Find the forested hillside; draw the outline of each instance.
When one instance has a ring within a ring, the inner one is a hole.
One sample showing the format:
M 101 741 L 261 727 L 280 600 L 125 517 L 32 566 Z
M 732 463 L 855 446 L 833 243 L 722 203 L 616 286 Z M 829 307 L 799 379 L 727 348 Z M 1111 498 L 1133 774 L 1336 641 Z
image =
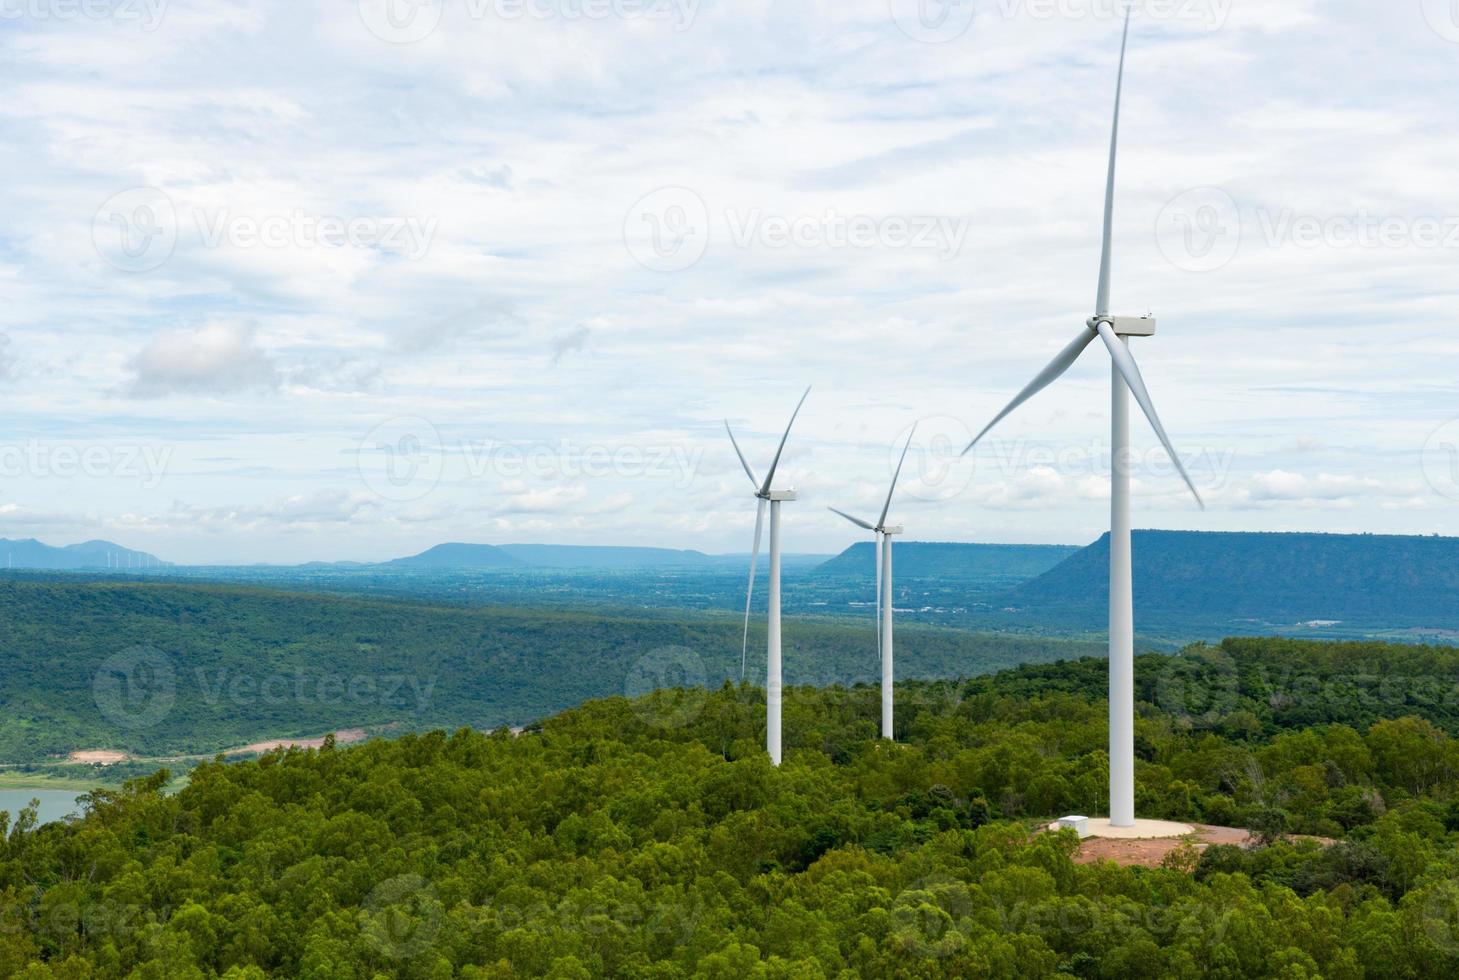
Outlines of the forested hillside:
M 729 615 L 465 607 L 176 583 L 11 577 L 0 592 L 0 762 L 34 761 L 80 749 L 109 748 L 147 756 L 215 752 L 267 738 L 319 735 L 326 731 L 389 725 L 399 732 L 435 727 L 522 725 L 592 698 L 676 684 L 715 685 L 740 675 L 741 620 Z M 899 673 L 907 678 L 967 677 L 1025 662 L 1086 655 L 1098 645 L 1032 638 L 985 636 L 935 629 L 904 629 L 899 636 Z M 786 678 L 792 683 L 849 683 L 878 676 L 875 636 L 869 624 L 797 621 L 785 629 Z M 762 626 L 751 633 L 750 672 L 764 672 Z
M 1232 630 L 1243 621 L 1255 627 L 1323 619 L 1383 627 L 1459 627 L 1459 538 L 1356 535 L 1218 533 L 1136 531 L 1133 537 L 1136 613 L 1141 629 L 1167 624 L 1184 624 L 1187 628 L 1215 623 Z M 1007 600 L 1026 614 L 1055 622 L 1095 624 L 1107 617 L 1109 540 L 1107 535 L 1056 568 L 1013 591 Z
M 459 731 L 200 767 L 176 796 L 159 794 L 160 778 L 90 798 L 85 820 L 36 828 L 23 816 L 0 839 L 0 974 L 30 977 L 581 978 L 1152 977 L 1443 978 L 1459 965 L 1459 753 L 1451 710 L 1423 693 L 1455 681 L 1456 650 L 1268 645 L 1252 641 L 1140 659 L 1139 808 L 1147 816 L 1256 826 L 1266 846 L 1177 853 L 1159 870 L 1073 863 L 1073 837 L 1029 832 L 1034 822 L 1071 810 L 1098 811 L 1107 777 L 1101 664 L 1093 661 L 1025 669 L 965 683 L 905 684 L 900 691 L 900 746 L 875 742 L 876 688 L 788 691 L 786 765 L 774 770 L 761 753 L 763 694 L 749 687 L 589 702 L 520 737 Z M 1324 722 L 1309 728 L 1287 709 L 1304 702 L 1323 705 Z M 1372 656 L 1390 681 L 1353 671 Z M 1285 840 L 1290 830 L 1339 841 Z

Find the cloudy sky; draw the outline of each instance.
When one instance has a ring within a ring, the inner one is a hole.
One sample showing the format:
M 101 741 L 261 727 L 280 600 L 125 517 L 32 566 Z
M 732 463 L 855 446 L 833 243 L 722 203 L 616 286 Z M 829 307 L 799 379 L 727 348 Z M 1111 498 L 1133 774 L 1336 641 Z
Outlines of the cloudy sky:
M 727 415 L 761 469 L 802 389 L 814 385 L 781 473 L 803 496 L 787 513 L 788 549 L 829 552 L 855 539 L 825 506 L 874 512 L 911 423 L 922 421 L 898 515 L 917 539 L 1086 543 L 1107 527 L 1108 361 L 1097 350 L 964 462 L 956 451 L 1093 313 L 1103 170 L 1120 27 L 1109 0 L 0 0 L 0 206 L 0 386 L 0 535 L 66 543 L 101 536 L 184 563 L 388 558 L 446 540 L 645 544 L 729 552 L 747 548 L 754 502 L 721 425 Z M 1133 23 L 1117 216 L 1115 312 L 1159 315 L 1159 335 L 1134 347 L 1166 424 L 1211 506 L 1195 510 L 1143 422 L 1137 422 L 1137 525 L 1168 528 L 1459 533 L 1459 10 L 1448 0 L 1147 0 Z

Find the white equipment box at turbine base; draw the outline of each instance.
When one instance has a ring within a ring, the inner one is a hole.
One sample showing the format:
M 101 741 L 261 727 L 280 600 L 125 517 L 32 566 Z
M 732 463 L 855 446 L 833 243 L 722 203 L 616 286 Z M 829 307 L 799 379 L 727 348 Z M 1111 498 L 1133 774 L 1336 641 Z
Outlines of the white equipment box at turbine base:
M 1089 825 L 1089 818 L 1082 816 L 1068 816 L 1057 821 L 1057 829 L 1071 829 L 1075 831 L 1081 840 L 1091 836 Z

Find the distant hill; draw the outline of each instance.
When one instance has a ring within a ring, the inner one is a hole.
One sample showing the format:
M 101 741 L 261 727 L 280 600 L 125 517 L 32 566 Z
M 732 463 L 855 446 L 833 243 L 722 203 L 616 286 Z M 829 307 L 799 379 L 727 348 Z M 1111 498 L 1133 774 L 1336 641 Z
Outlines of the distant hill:
M 1134 574 L 1137 626 L 1170 622 L 1272 625 L 1325 621 L 1390 628 L 1459 627 L 1459 538 L 1359 535 L 1220 533 L 1137 531 L 1133 536 Z M 1095 627 L 1107 617 L 1109 535 L 1051 570 L 1013 590 L 1006 598 L 1009 605 L 1052 621 L 1077 621 Z
M 132 569 L 159 568 L 167 565 L 155 555 L 125 548 L 108 541 L 97 540 L 61 547 L 51 546 L 33 539 L 10 540 L 0 538 L 0 568 L 44 570 Z
M 456 543 L 439 545 L 417 555 L 382 563 L 377 568 L 446 569 L 496 569 L 560 571 L 625 571 L 682 570 L 721 571 L 748 567 L 749 555 L 710 555 L 699 551 L 638 547 L 543 545 L 533 544 L 485 545 Z M 824 555 L 790 555 L 782 557 L 787 570 L 813 568 L 827 560 Z M 344 562 L 326 566 L 316 562 L 313 567 L 344 567 Z M 762 549 L 761 562 L 763 567 L 768 560 Z
M 433 547 L 417 555 L 393 560 L 383 564 L 389 567 L 429 569 L 472 568 L 523 568 L 525 563 L 500 548 L 491 545 L 448 543 Z
M 1049 571 L 1081 550 L 1076 546 L 1049 546 L 928 543 L 897 541 L 894 547 L 894 572 L 899 581 L 918 578 L 939 579 L 948 582 L 1001 583 L 1006 587 L 1020 583 Z M 853 545 L 815 570 L 816 577 L 870 578 L 875 576 L 875 544 L 867 541 Z
M 611 547 L 535 545 L 499 545 L 499 550 L 529 566 L 556 569 L 636 569 L 678 567 L 701 567 L 716 564 L 718 560 L 702 552 L 638 547 Z

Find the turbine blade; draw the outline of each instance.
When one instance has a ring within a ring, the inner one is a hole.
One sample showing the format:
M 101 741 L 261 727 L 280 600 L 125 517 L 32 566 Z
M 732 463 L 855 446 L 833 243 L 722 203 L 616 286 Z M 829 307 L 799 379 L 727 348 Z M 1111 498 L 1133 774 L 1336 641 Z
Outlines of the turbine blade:
M 867 530 L 875 530 L 875 526 L 868 522 L 848 514 L 835 508 L 829 508 L 827 509 L 847 520 L 857 526 Z
M 730 427 L 728 420 L 725 420 L 725 427 L 737 455 L 747 475 L 750 479 L 752 484 L 758 491 L 759 487 L 759 481 L 754 472 L 740 448 Z
M 892 501 L 906 457 L 916 433 L 917 425 L 914 424 L 895 472 L 893 480 L 880 518 L 877 527 L 884 528 Z
M 767 501 L 761 498 L 758 502 L 756 522 L 746 599 L 742 645 L 742 669 L 741 680 L 745 679 L 747 664 L 748 634 L 752 600 Z
M 1108 315 L 1110 311 L 1113 218 L 1116 175 L 1116 164 L 1125 60 L 1128 42 L 1131 8 L 1126 13 L 1121 51 L 1111 138 L 1104 213 L 1103 242 L 1096 313 L 1101 316 Z
M 1095 339 L 1096 333 L 1085 328 L 1076 339 L 1057 355 L 1055 359 L 1001 412 L 978 435 L 963 452 L 964 457 L 997 425 L 1022 405 L 1067 372 Z
M 775 475 L 791 430 L 799 413 L 812 389 L 808 387 L 803 395 L 794 412 L 788 425 L 763 485 L 760 489 L 761 494 L 770 494 Z
M 1171 442 L 1159 418 L 1137 365 L 1127 346 L 1113 331 L 1109 324 L 1101 321 L 1097 325 L 1098 333 L 1104 341 L 1119 372 L 1146 416 L 1180 474 L 1201 508 L 1205 509 L 1204 502 Z M 1114 461 L 1115 465 L 1120 465 L 1120 461 Z

